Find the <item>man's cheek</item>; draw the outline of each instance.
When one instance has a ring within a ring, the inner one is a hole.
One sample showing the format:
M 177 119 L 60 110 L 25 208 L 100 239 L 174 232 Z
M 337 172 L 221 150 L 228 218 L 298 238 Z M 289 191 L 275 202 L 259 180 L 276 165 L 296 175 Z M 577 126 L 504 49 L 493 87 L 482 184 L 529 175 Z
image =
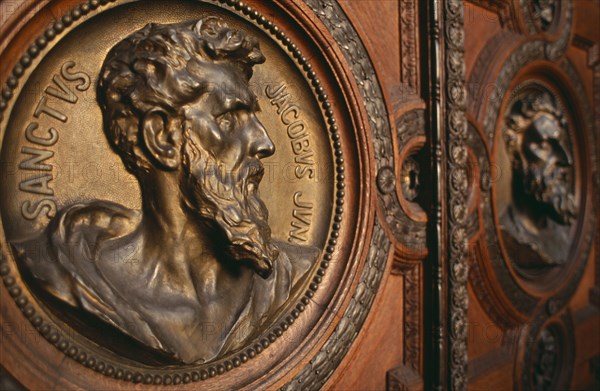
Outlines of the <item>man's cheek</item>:
M 186 122 L 186 135 L 192 142 L 209 150 L 219 153 L 224 146 L 223 133 L 214 119 L 210 115 L 206 114 L 198 115 L 193 119 Z

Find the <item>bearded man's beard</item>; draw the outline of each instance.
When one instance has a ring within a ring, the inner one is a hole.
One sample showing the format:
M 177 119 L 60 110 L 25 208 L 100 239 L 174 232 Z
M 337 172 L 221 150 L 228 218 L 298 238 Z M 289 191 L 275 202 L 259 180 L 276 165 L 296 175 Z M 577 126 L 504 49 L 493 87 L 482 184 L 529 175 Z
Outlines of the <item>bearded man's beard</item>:
M 215 223 L 227 239 L 226 253 L 235 261 L 248 261 L 261 277 L 266 278 L 271 274 L 273 261 L 277 258 L 279 252 L 271 240 L 271 232 L 268 222 L 268 210 L 258 194 L 258 187 L 264 172 L 262 165 L 258 159 L 250 158 L 230 172 L 224 169 L 215 158 L 189 138 L 183 144 L 183 175 L 180 185 L 185 204 L 191 209 L 198 213 L 201 218 Z
M 570 224 L 576 216 L 577 209 L 574 198 L 569 189 L 569 184 L 567 179 L 569 167 L 555 165 L 551 168 L 547 167 L 545 168 L 531 163 L 526 169 L 522 181 L 525 193 L 531 196 L 538 202 L 546 205 L 548 213 L 554 220 L 563 225 Z

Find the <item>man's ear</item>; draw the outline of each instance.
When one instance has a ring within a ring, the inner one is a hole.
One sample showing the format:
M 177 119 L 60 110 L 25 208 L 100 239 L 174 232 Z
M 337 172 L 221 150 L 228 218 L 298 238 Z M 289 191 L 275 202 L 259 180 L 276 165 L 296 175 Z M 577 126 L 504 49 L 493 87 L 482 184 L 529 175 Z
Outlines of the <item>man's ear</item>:
M 152 158 L 164 168 L 170 170 L 174 170 L 178 168 L 181 162 L 180 155 L 180 145 L 181 139 L 179 130 L 171 129 L 172 125 L 168 120 L 168 116 L 165 112 L 159 111 L 153 111 L 145 114 L 143 121 L 143 138 L 148 151 Z

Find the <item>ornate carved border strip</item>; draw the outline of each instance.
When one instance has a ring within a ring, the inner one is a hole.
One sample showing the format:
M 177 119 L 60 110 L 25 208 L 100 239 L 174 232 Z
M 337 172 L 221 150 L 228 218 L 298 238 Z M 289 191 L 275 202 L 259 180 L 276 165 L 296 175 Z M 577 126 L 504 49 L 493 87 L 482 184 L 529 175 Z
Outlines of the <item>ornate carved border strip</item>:
M 368 314 L 384 272 L 391 244 L 380 224 L 376 221 L 366 262 L 355 294 L 334 331 L 321 349 L 295 377 L 280 389 L 285 391 L 298 390 L 310 390 L 317 389 L 324 385 L 327 380 L 342 360 L 359 332 Z
M 561 33 L 560 37 L 554 42 L 546 44 L 546 55 L 549 60 L 554 61 L 564 55 L 570 43 L 571 33 L 573 29 L 573 4 L 572 0 L 564 0 L 561 5 L 566 7 L 566 8 L 564 17 L 566 21 Z
M 467 94 L 465 82 L 464 33 L 464 4 L 462 0 L 434 1 L 428 8 L 429 30 L 432 40 L 429 52 L 429 82 L 431 89 L 429 96 L 430 114 L 432 166 L 433 181 L 437 185 L 430 204 L 437 211 L 431 219 L 430 231 L 433 237 L 429 245 L 437 248 L 431 259 L 430 269 L 425 273 L 425 283 L 428 287 L 429 315 L 425 322 L 431 322 L 433 332 L 426 344 L 431 358 L 425 358 L 430 364 L 430 375 L 426 378 L 425 389 L 448 390 L 462 390 L 467 388 L 467 316 L 468 294 L 467 288 L 468 268 L 467 250 L 468 246 L 467 192 L 468 188 L 468 152 L 466 146 L 467 129 L 466 108 Z
M 304 0 L 305 2 L 328 29 L 341 49 L 358 83 L 358 87 L 364 102 L 374 136 L 374 152 L 377 171 L 387 166 L 394 167 L 393 149 L 391 139 L 390 126 L 382 92 L 373 67 L 366 50 L 357 33 L 350 23 L 336 0 Z
M 368 314 L 384 272 L 391 245 L 378 221 L 376 221 L 365 266 L 355 295 L 342 316 L 342 320 L 326 343 L 317 354 L 283 389 L 287 390 L 316 388 L 324 384 L 345 356 L 363 324 Z M 328 29 L 341 49 L 352 70 L 365 106 L 373 134 L 375 161 L 379 177 L 388 176 L 390 168 L 394 166 L 393 150 L 389 123 L 381 89 L 366 50 L 356 32 L 335 0 L 305 0 L 306 3 Z M 379 192 L 379 199 L 383 209 L 387 209 Z M 394 181 L 392 168 L 390 180 Z
M 447 226 L 449 251 L 447 275 L 449 284 L 448 299 L 448 333 L 449 347 L 447 352 L 448 362 L 449 389 L 462 390 L 467 388 L 467 364 L 468 360 L 467 343 L 467 310 L 468 300 L 467 283 L 468 277 L 467 238 L 467 195 L 468 187 L 466 138 L 467 134 L 464 46 L 464 3 L 460 0 L 446 0 L 444 10 L 444 25 L 445 37 L 444 41 L 445 85 L 445 121 L 447 156 L 447 171 L 446 184 L 448 191 L 447 208 Z
M 416 40 L 418 28 L 417 25 L 418 19 L 416 14 L 418 10 L 416 0 L 402 0 L 399 2 L 400 16 L 401 52 L 401 69 L 402 81 L 408 85 L 412 93 L 418 93 L 419 83 L 417 61 L 417 49 Z
M 490 101 L 486 108 L 486 113 L 483 122 L 483 126 L 485 134 L 488 138 L 487 142 L 491 150 L 494 140 L 494 130 L 496 125 L 502 102 L 501 98 L 507 90 L 510 83 L 514 78 L 518 71 L 528 63 L 532 61 L 544 58 L 544 42 L 537 40 L 527 42 L 516 48 L 506 61 L 494 83 L 496 91 L 498 91 L 498 95 L 494 99 L 490 99 Z M 482 80 L 476 80 L 478 83 Z
M 520 39 L 519 35 L 512 31 L 501 31 L 486 42 L 486 46 L 482 49 L 478 56 L 469 76 L 468 85 L 468 95 L 467 102 L 468 112 L 474 114 L 477 118 L 481 118 L 480 110 L 484 107 L 485 100 L 475 98 L 485 96 L 486 90 L 490 84 L 486 82 L 486 77 L 490 70 L 490 64 L 497 64 L 496 56 L 506 50 L 504 46 L 507 41 L 515 41 Z M 491 104 L 500 99 L 492 93 L 489 99 Z

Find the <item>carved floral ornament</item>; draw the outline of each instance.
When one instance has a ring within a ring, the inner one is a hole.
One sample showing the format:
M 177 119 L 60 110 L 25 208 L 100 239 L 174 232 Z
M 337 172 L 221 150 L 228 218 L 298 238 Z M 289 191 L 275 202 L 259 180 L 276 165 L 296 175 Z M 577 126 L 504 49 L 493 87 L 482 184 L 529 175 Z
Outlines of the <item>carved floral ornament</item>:
M 1 155 L 25 153 L 29 156 L 9 156 L 24 172 L 26 183 L 14 183 L 18 208 L 3 206 L 0 275 L 20 311 L 56 350 L 46 359 L 58 361 L 63 354 L 107 377 L 146 384 L 178 384 L 211 379 L 238 368 L 244 376 L 224 377 L 233 389 L 254 382 L 257 373 L 303 356 L 286 354 L 292 349 L 309 350 L 317 340 L 325 342 L 327 351 L 296 372 L 303 384 L 323 384 L 347 352 L 372 304 L 391 246 L 377 220 L 345 214 L 345 201 L 360 199 L 358 182 L 348 182 L 345 175 L 375 181 L 357 171 L 364 156 L 345 156 L 344 144 L 369 137 L 354 131 L 369 127 L 351 125 L 360 119 L 343 104 L 333 107 L 329 99 L 346 102 L 338 83 L 350 84 L 345 79 L 321 80 L 319 76 L 328 63 L 319 50 L 305 55 L 284 30 L 300 30 L 279 18 L 277 3 L 252 8 L 236 0 L 168 4 L 179 21 L 167 21 L 159 3 L 92 0 L 70 11 L 50 27 L 21 58 L 7 84 L 1 104 L 3 129 L 29 129 L 22 134 L 7 131 Z M 64 155 L 80 149 L 92 159 L 108 159 L 118 164 L 116 170 L 128 180 L 99 178 L 104 187 L 89 182 L 64 187 L 48 163 L 62 164 Z M 335 288 L 357 282 L 359 287 L 368 283 L 369 289 L 342 290 L 357 297 L 338 309 L 337 320 L 353 313 L 353 322 L 340 324 L 332 338 L 323 334 L 332 324 L 326 310 Z M 24 104 L 37 108 L 33 117 L 21 109 L 20 87 L 34 80 L 46 85 L 41 101 Z M 268 171 L 282 161 L 292 168 L 293 182 L 273 184 Z M 369 93 L 368 115 L 386 117 L 379 88 Z M 362 57 L 360 66 L 367 70 L 350 76 L 376 78 L 361 44 L 351 53 Z M 362 235 L 371 226 L 374 232 L 365 249 L 353 248 L 354 235 Z M 388 122 L 377 121 L 383 134 L 377 141 L 391 149 Z M 329 29 L 344 27 L 351 38 L 357 36 L 345 20 L 332 27 L 324 20 Z M 81 45 L 105 45 L 89 53 L 73 50 Z M 292 87 L 303 89 L 302 99 L 295 100 Z M 274 22 L 260 12 L 272 7 Z M 127 24 L 137 16 L 148 23 Z M 43 177 L 32 177 L 30 171 L 42 171 Z M 114 18 L 123 11 L 132 18 Z M 92 42 L 95 33 L 106 38 Z M 313 364 L 329 369 L 314 371 Z M 287 388 L 300 384 L 294 378 Z

